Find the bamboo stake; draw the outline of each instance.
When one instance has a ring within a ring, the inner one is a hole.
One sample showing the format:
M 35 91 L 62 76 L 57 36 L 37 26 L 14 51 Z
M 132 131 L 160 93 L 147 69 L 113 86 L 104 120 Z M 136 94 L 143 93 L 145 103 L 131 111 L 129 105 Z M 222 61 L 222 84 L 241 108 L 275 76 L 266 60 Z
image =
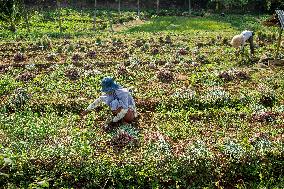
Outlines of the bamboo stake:
M 280 26 L 279 32 L 279 36 L 277 46 L 276 54 L 275 55 L 275 59 L 277 59 L 279 52 L 281 40 L 282 32 L 283 30 Z

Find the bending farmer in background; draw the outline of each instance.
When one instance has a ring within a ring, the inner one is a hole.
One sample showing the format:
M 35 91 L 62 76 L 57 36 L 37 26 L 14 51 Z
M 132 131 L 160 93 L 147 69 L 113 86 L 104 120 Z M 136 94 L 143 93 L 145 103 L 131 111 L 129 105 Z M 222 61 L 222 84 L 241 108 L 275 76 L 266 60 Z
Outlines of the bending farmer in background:
M 254 50 L 253 39 L 254 33 L 251 31 L 246 30 L 244 31 L 239 35 L 234 36 L 230 44 L 234 47 L 236 48 L 240 48 L 243 52 L 244 46 L 247 40 L 249 41 L 250 45 L 250 50 L 252 55 L 254 54 Z
M 115 123 L 131 123 L 137 115 L 134 99 L 133 98 L 128 90 L 129 89 L 124 88 L 118 84 L 114 82 L 113 78 L 109 77 L 106 77 L 102 79 L 101 84 L 102 90 L 101 90 L 104 94 L 97 99 L 84 110 L 81 114 L 81 116 L 84 116 L 92 110 L 96 108 L 102 102 L 103 102 L 109 106 L 112 111 L 113 116 L 114 116 L 109 124 L 110 125 L 114 124 Z

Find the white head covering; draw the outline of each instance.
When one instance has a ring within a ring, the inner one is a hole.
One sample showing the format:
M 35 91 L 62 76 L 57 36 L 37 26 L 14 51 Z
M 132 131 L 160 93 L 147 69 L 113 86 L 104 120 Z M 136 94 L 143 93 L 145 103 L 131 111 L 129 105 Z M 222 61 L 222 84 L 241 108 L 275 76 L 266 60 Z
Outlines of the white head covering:
M 248 40 L 253 34 L 253 32 L 251 31 L 246 30 L 241 33 L 243 35 L 244 41 Z

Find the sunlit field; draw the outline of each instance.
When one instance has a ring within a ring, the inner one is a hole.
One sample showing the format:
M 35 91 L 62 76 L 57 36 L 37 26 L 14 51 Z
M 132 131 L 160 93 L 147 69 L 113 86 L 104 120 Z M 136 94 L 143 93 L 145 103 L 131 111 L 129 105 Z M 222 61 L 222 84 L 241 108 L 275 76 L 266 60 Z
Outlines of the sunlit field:
M 269 59 L 274 58 L 276 49 L 277 29 L 264 27 L 260 23 L 268 16 L 241 15 L 229 15 L 225 17 L 207 14 L 203 16 L 171 16 L 151 17 L 144 13 L 145 23 L 112 32 L 108 30 L 107 13 L 98 15 L 97 31 L 93 29 L 92 18 L 90 12 L 65 9 L 62 23 L 64 30 L 60 34 L 57 22 L 53 22 L 55 12 L 39 12 L 32 15 L 30 33 L 24 25 L 19 26 L 17 35 L 7 30 L 0 30 L 0 187 L 9 188 L 185 188 L 283 188 L 284 148 L 283 144 L 284 130 L 284 75 L 283 66 L 269 65 Z M 113 76 L 118 83 L 132 90 L 138 112 L 138 119 L 132 125 L 124 125 L 111 132 L 106 132 L 102 128 L 110 110 L 104 105 L 100 111 L 91 113 L 81 120 L 79 113 L 83 110 L 100 95 L 100 81 L 105 76 Z M 254 30 L 255 54 L 252 58 L 247 45 L 243 54 L 239 54 L 229 43 L 232 37 L 245 29 Z M 119 19 L 117 12 L 113 12 L 114 25 L 136 20 L 135 12 L 123 12 Z M 116 134 L 122 131 L 128 132 L 132 138 L 122 142 Z M 281 45 L 279 58 L 284 58 L 284 49 Z

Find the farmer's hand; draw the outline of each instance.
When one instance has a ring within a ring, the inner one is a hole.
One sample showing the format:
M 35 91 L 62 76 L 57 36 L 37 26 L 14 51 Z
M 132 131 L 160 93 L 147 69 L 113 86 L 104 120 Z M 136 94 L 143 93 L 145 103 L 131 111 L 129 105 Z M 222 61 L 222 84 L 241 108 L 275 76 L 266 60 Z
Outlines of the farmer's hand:
M 90 112 L 87 110 L 82 111 L 80 114 L 81 119 L 82 118 Z

